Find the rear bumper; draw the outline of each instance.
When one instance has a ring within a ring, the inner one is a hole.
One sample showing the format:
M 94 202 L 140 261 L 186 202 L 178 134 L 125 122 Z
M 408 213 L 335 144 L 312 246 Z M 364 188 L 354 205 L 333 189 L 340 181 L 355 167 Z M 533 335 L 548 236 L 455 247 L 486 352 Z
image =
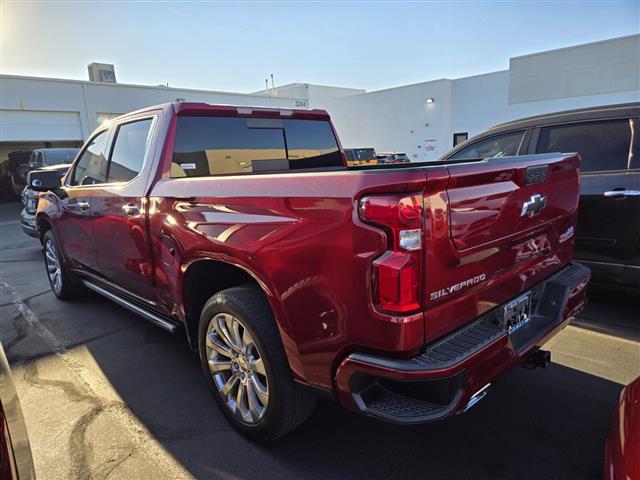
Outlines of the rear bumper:
M 504 305 L 500 305 L 453 333 L 429 345 L 421 355 L 407 359 L 396 359 L 355 352 L 343 360 L 336 372 L 336 383 L 338 398 L 346 407 L 390 422 L 410 424 L 437 420 L 464 410 L 486 392 L 486 387 L 500 375 L 524 360 L 561 329 L 584 307 L 586 300 L 586 286 L 590 277 L 589 269 L 579 264 L 571 264 L 531 289 L 535 303 L 531 317 L 525 325 L 510 333 L 495 323 L 496 316 L 501 313 Z
M 36 227 L 35 215 L 29 214 L 23 208 L 20 214 L 20 225 L 23 231 L 28 235 L 37 238 L 39 237 Z

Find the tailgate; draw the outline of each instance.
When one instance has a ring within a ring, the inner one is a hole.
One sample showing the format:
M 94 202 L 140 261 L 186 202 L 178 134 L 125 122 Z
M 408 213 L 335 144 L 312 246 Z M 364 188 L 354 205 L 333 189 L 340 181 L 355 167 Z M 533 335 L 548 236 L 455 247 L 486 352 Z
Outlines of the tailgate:
M 450 226 L 452 242 L 458 250 L 462 250 L 502 239 L 515 234 L 521 234 L 544 225 L 575 210 L 577 206 L 579 187 L 575 157 L 546 154 L 492 159 L 483 164 L 448 166 L 450 178 L 447 190 L 450 206 Z
M 579 194 L 579 155 L 558 153 L 493 159 L 481 162 L 446 165 L 449 177 L 446 190 L 437 196 L 425 192 L 426 261 L 425 266 L 425 328 L 427 342 L 444 335 L 523 292 L 569 263 L 573 252 L 573 238 Z

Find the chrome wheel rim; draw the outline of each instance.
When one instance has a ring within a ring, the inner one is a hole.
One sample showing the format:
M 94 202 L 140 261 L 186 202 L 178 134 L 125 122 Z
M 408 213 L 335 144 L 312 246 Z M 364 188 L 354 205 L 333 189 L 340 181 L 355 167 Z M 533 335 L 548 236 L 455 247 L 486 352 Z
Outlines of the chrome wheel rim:
M 228 410 L 242 423 L 248 425 L 254 425 L 261 421 L 266 412 L 269 399 L 269 385 L 263 358 L 251 333 L 237 317 L 226 313 L 218 313 L 210 320 L 206 335 L 206 352 L 209 369 L 214 381 L 217 390 Z
M 45 261 L 47 269 L 47 273 L 53 290 L 57 293 L 61 291 L 62 285 L 62 274 L 60 262 L 58 258 L 57 251 L 51 239 L 48 239 L 45 244 Z

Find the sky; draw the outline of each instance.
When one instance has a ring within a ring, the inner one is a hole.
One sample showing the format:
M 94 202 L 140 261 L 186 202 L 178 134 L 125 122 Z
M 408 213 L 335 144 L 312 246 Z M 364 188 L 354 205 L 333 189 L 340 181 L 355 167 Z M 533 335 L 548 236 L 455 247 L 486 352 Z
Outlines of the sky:
M 356 2 L 156 2 L 131 1 L 37 2 L 0 0 L 0 73 L 87 80 L 87 64 L 94 62 L 115 63 L 117 82 L 148 85 L 167 84 L 174 87 L 240 92 L 253 92 L 264 88 L 266 78 L 273 74 L 277 85 L 300 82 L 375 90 L 441 78 L 456 78 L 507 69 L 510 57 L 633 34 L 640 32 L 640 1 L 562 1 Z

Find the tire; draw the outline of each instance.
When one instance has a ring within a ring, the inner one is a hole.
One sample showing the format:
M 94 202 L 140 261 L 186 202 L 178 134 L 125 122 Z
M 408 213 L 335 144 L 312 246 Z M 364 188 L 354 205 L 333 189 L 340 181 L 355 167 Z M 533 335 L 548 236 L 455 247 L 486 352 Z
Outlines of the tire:
M 84 292 L 84 288 L 70 273 L 60 251 L 54 232 L 51 229 L 46 231 L 43 237 L 42 248 L 46 271 L 52 291 L 56 297 L 62 300 L 72 300 L 81 296 Z
M 294 429 L 307 419 L 315 407 L 316 399 L 314 394 L 303 389 L 294 383 L 275 320 L 269 305 L 261 290 L 253 285 L 245 285 L 221 291 L 210 298 L 202 310 L 198 333 L 201 364 L 218 405 L 231 424 L 241 433 L 252 440 L 261 441 L 275 440 Z

